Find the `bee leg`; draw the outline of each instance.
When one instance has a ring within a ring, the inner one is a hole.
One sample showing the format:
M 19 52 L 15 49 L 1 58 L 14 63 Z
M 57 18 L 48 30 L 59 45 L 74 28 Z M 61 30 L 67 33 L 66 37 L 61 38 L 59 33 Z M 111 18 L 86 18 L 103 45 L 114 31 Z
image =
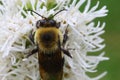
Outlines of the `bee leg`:
M 63 41 L 62 45 L 64 46 L 66 42 L 68 39 L 68 32 L 67 27 L 63 36 Z
M 71 58 L 72 58 L 72 57 L 69 52 L 69 51 L 61 48 L 61 49 L 63 52 L 65 54 Z
M 34 33 L 32 33 L 33 31 L 33 29 L 30 33 L 29 38 L 32 43 L 35 44 L 34 39 Z
M 26 58 L 27 58 L 36 53 L 37 51 L 38 53 L 38 48 L 33 49 L 30 53 L 30 54 L 27 55 Z
M 71 58 L 72 58 L 72 57 L 69 52 L 69 51 L 64 49 L 64 48 L 61 47 L 60 40 L 58 42 L 58 46 L 61 51 L 65 54 Z M 65 33 L 65 35 L 66 35 L 66 34 Z

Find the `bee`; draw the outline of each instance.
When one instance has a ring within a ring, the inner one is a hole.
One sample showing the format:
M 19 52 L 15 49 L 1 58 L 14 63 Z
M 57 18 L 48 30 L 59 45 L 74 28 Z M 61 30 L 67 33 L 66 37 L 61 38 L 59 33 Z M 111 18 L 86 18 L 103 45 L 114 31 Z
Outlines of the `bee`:
M 69 52 L 68 50 L 64 49 L 64 47 L 63 47 L 68 39 L 68 32 L 67 27 L 64 34 L 59 30 L 60 26 L 60 22 L 55 21 L 53 18 L 53 17 L 62 11 L 63 11 L 65 10 L 61 10 L 55 14 L 51 17 L 46 18 L 46 17 L 43 16 L 32 10 L 28 10 L 32 12 L 33 12 L 41 17 L 42 17 L 42 19 L 37 21 L 36 24 L 36 30 L 35 32 L 31 32 L 29 37 L 33 44 L 35 44 L 36 48 L 31 51 L 27 56 L 27 58 L 32 55 L 36 53 L 38 53 L 39 70 L 40 74 L 42 80 L 62 80 L 63 76 L 64 57 L 63 54 L 65 54 L 71 58 L 72 58 L 72 57 Z

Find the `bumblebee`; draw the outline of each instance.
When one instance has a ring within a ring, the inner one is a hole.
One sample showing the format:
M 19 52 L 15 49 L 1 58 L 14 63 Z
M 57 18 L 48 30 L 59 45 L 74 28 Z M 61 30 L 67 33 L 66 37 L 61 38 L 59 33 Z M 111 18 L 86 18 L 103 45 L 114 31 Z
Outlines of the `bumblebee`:
M 32 10 L 29 11 L 33 12 L 42 17 L 42 19 L 37 21 L 36 24 L 36 30 L 35 32 L 31 32 L 29 37 L 33 44 L 34 43 L 37 47 L 30 52 L 27 56 L 28 57 L 38 52 L 38 56 L 39 68 L 40 75 L 42 80 L 62 80 L 63 76 L 64 57 L 63 54 L 65 54 L 70 57 L 72 57 L 69 52 L 69 51 L 64 49 L 64 47 L 63 47 L 68 39 L 68 30 L 66 29 L 64 34 L 61 34 L 63 33 L 59 30 L 60 24 L 60 22 L 56 22 L 53 18 L 55 15 L 64 10 L 61 10 L 51 17 L 49 17 L 47 18 L 42 16 L 36 12 Z

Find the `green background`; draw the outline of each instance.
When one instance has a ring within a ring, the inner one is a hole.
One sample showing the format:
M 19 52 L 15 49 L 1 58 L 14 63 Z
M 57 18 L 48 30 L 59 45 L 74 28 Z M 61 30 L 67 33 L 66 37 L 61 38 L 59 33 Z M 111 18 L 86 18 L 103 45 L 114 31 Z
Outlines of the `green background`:
M 120 0 L 99 0 L 100 2 L 100 6 L 103 7 L 101 6 L 106 5 L 108 10 L 109 10 L 108 15 L 105 17 L 99 20 L 102 21 L 100 22 L 104 21 L 106 22 L 105 33 L 103 35 L 104 40 L 105 38 L 105 42 L 106 46 L 104 50 L 105 50 L 106 54 L 105 56 L 109 57 L 110 59 L 111 60 L 101 62 L 98 67 L 98 73 L 95 75 L 102 73 L 103 71 L 107 71 L 109 73 L 103 78 L 99 80 L 120 80 L 120 39 L 119 41 L 120 37 L 120 25 L 119 27 L 120 23 Z M 93 4 L 98 0 L 91 0 L 93 1 L 92 4 Z

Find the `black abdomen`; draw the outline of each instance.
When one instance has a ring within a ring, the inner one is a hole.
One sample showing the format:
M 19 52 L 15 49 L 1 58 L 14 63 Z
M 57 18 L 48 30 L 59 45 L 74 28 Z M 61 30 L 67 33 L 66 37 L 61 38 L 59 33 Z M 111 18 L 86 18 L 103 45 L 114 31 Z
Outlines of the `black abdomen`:
M 48 54 L 41 52 L 39 52 L 38 57 L 39 55 L 39 60 L 40 72 L 41 76 L 43 79 L 44 80 L 53 80 L 49 78 L 51 78 L 51 77 L 56 79 L 54 80 L 62 80 L 63 72 L 64 59 L 61 54 L 61 51 L 59 50 L 57 50 L 53 53 L 48 53 L 50 54 L 46 53 Z M 47 78 L 49 79 L 46 79 Z

